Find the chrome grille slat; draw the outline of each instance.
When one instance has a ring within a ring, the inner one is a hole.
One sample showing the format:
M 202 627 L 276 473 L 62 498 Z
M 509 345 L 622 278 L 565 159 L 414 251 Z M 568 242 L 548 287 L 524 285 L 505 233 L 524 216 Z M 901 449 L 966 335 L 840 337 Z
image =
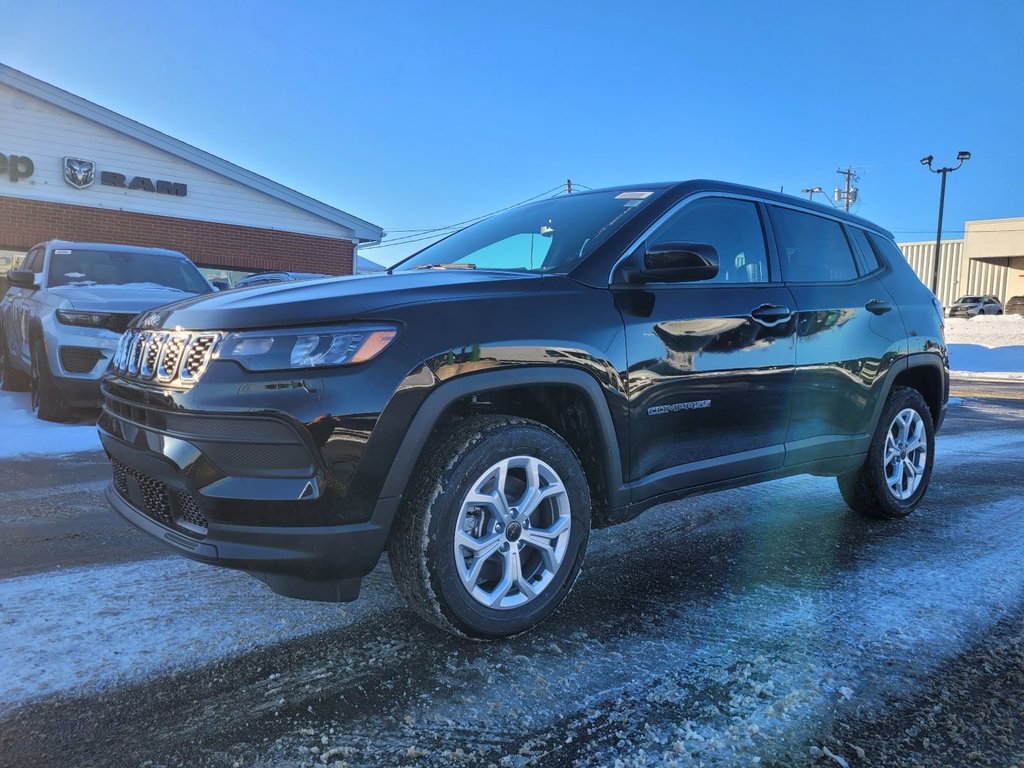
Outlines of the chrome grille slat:
M 209 362 L 217 336 L 213 334 L 197 334 L 190 341 L 184 355 L 184 361 L 181 367 L 180 377 L 183 382 L 194 382 L 205 370 Z
M 180 333 L 172 333 L 167 336 L 165 343 L 161 350 L 156 370 L 158 380 L 162 382 L 172 382 L 177 375 L 179 364 L 182 358 L 182 353 L 191 335 Z
M 138 374 L 140 361 L 142 354 L 151 334 L 149 333 L 139 333 L 135 338 L 130 349 L 127 369 L 129 374 L 134 376 Z
M 167 338 L 167 334 L 152 334 L 149 340 L 146 344 L 143 352 L 140 357 L 139 376 L 148 379 L 155 375 L 156 371 L 157 362 Z
M 155 380 L 161 383 L 187 387 L 195 383 L 207 368 L 223 335 L 219 332 L 148 331 L 129 330 L 123 334 L 113 359 L 113 368 L 126 377 L 144 380 Z

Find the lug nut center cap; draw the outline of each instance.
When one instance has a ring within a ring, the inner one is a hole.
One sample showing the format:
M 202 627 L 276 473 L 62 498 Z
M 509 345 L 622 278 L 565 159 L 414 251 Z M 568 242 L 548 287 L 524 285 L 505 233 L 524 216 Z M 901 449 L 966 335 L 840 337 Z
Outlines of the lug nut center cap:
M 505 535 L 508 541 L 513 542 L 517 541 L 522 536 L 522 526 L 517 522 L 511 522 L 505 530 Z

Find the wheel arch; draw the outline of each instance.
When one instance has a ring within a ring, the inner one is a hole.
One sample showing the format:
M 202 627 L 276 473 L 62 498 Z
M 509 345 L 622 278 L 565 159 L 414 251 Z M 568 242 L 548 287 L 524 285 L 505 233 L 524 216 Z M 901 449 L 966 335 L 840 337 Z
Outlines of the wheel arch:
M 903 386 L 912 388 L 920 392 L 927 404 L 932 417 L 935 430 L 938 431 L 944 416 L 946 402 L 948 398 L 948 378 L 943 360 L 939 355 L 932 353 L 917 353 L 903 358 L 892 366 L 885 381 L 884 388 L 875 407 L 875 412 L 873 417 L 871 435 L 875 431 L 885 403 L 894 387 Z
M 404 493 L 424 449 L 438 429 L 454 416 L 473 412 L 498 413 L 529 418 L 547 425 L 566 441 L 579 458 L 591 490 L 594 528 L 609 524 L 612 510 L 626 504 L 619 447 L 610 409 L 601 387 L 594 377 L 579 369 L 542 366 L 527 367 L 477 373 L 452 380 L 438 386 L 419 407 L 393 460 L 381 490 L 381 498 L 398 497 Z

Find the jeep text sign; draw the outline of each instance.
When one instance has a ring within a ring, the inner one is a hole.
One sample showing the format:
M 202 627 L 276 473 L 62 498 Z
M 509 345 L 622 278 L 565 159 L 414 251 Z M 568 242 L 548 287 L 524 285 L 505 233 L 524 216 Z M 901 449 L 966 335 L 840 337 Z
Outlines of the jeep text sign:
M 12 154 L 8 156 L 0 152 L 0 176 L 5 174 L 9 176 L 10 181 L 14 182 L 31 177 L 34 172 L 34 164 L 30 157 Z

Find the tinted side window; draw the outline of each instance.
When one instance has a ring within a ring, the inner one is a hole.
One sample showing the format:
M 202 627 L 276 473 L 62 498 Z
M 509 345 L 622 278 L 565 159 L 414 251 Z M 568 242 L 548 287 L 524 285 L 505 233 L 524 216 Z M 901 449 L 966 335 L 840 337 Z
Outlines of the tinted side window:
M 863 230 L 857 227 L 848 227 L 847 230 L 854 244 L 861 270 L 865 274 L 870 273 L 884 265 L 875 248 L 869 242 L 867 233 Z
M 28 254 L 22 267 L 23 269 L 32 271 L 37 274 L 41 273 L 44 259 L 43 257 L 44 251 L 41 249 L 35 249 Z
M 713 245 L 719 255 L 720 269 L 716 277 L 703 283 L 759 283 L 768 281 L 768 262 L 763 230 L 756 204 L 748 201 L 718 198 L 703 198 L 686 205 L 648 240 L 649 244 L 668 242 L 687 242 Z
M 883 262 L 887 259 L 891 262 L 898 263 L 905 260 L 903 253 L 895 243 L 881 236 L 869 232 L 867 235 L 868 239 L 872 246 L 878 259 Z
M 853 255 L 841 225 L 837 221 L 790 209 L 772 207 L 772 219 L 778 243 L 784 279 L 791 282 L 835 282 L 855 279 L 858 275 Z

